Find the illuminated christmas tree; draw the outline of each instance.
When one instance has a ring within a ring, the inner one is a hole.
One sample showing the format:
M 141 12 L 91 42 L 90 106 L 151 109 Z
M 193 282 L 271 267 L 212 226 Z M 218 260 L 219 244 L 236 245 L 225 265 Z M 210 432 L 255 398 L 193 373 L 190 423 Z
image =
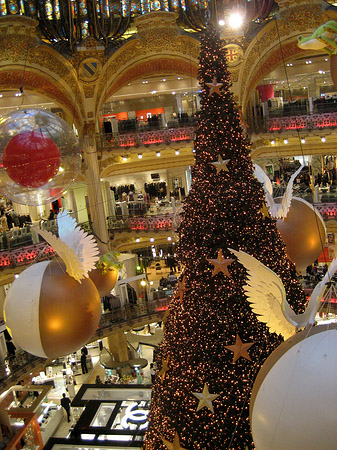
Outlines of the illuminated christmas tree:
M 283 281 L 289 301 L 296 312 L 301 311 L 306 299 L 297 278 L 295 267 L 287 258 L 284 244 L 277 230 L 275 221 L 269 217 L 265 207 L 263 187 L 253 175 L 253 168 L 249 153 L 249 142 L 243 137 L 239 116 L 230 91 L 230 78 L 226 65 L 225 51 L 216 31 L 212 28 L 206 32 L 201 41 L 199 80 L 201 87 L 201 109 L 196 127 L 195 158 L 192 187 L 184 205 L 183 219 L 179 229 L 178 255 L 183 271 L 175 298 L 170 303 L 165 325 L 164 339 L 158 351 L 158 370 L 153 389 L 150 423 L 146 438 L 145 449 L 156 449 L 253 449 L 249 420 L 249 402 L 252 385 L 261 366 L 267 357 L 282 341 L 281 337 L 269 332 L 266 326 L 257 320 L 246 299 L 243 287 L 246 283 L 246 272 L 229 249 L 242 250 L 252 255 L 275 272 Z

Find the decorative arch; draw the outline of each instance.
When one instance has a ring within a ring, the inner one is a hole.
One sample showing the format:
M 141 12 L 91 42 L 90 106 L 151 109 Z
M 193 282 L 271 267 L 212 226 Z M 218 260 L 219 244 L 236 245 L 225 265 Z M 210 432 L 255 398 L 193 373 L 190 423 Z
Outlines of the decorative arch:
M 82 124 L 82 118 L 79 112 L 78 107 L 70 97 L 60 86 L 60 84 L 52 81 L 42 74 L 26 69 L 23 75 L 22 70 L 17 69 L 7 70 L 4 68 L 0 69 L 0 89 L 18 89 L 18 87 L 23 86 L 27 91 L 36 92 L 54 100 L 58 104 L 65 107 L 69 114 L 70 114 L 74 117 L 74 121 L 78 124 Z
M 240 89 L 240 101 L 244 115 L 252 91 L 266 75 L 276 68 L 283 64 L 283 61 L 288 62 L 294 59 L 298 56 L 303 56 L 312 55 L 312 51 L 304 51 L 299 48 L 297 44 L 297 38 L 301 35 L 309 35 L 320 25 L 327 21 L 332 19 L 336 20 L 337 16 L 336 12 L 330 11 L 325 11 L 318 13 L 314 8 L 312 11 L 301 7 L 293 7 L 286 16 L 282 16 L 281 19 L 276 19 L 267 24 L 263 28 L 250 43 L 246 51 L 243 63 L 240 69 L 239 81 Z
M 95 110 L 97 115 L 99 109 L 106 99 L 123 86 L 131 81 L 141 77 L 148 76 L 161 73 L 165 74 L 179 73 L 189 76 L 197 77 L 198 71 L 199 41 L 192 37 L 179 35 L 175 36 L 171 36 L 165 41 L 154 40 L 145 42 L 141 39 L 136 39 L 128 42 L 119 49 L 107 62 L 104 67 L 95 91 Z

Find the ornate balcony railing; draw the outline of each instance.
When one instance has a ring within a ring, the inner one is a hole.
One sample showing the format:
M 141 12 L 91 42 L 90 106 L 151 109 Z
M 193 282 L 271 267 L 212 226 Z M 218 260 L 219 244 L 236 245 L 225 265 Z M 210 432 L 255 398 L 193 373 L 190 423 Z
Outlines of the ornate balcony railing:
M 115 133 L 100 135 L 97 136 L 97 143 L 101 149 L 123 148 L 145 146 L 149 146 L 155 144 L 169 144 L 173 142 L 186 141 L 194 140 L 194 125 L 187 126 L 143 131 L 141 129 L 126 133 Z
M 122 229 L 133 231 L 151 231 L 168 230 L 172 229 L 173 214 L 167 214 L 163 215 L 159 215 L 137 216 L 109 216 L 107 220 L 108 229 L 111 230 L 124 230 Z
M 330 113 L 286 116 L 275 117 L 271 118 L 263 118 L 259 117 L 254 119 L 250 118 L 246 119 L 251 133 L 257 133 L 278 132 L 302 130 L 320 130 L 336 128 L 337 126 L 337 112 L 328 112 Z
M 128 304 L 121 308 L 115 309 L 108 313 L 102 315 L 99 326 L 96 331 L 95 335 L 91 339 L 92 342 L 107 335 L 115 329 L 127 328 L 131 328 L 142 322 L 149 320 L 151 322 L 161 320 L 168 306 L 169 298 L 164 298 L 155 301 L 147 302 L 138 305 Z M 28 372 L 32 372 L 34 368 L 47 363 L 46 359 L 34 356 L 20 349 L 19 349 L 13 357 L 6 359 L 6 365 L 0 366 L 0 380 L 1 386 L 0 393 L 20 379 Z

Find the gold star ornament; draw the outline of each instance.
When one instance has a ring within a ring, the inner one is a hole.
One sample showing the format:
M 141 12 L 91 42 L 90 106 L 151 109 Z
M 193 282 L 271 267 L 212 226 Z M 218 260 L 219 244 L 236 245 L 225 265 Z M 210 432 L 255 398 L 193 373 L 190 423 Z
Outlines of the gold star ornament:
M 160 378 L 161 376 L 161 378 L 163 382 L 166 375 L 166 373 L 169 369 L 168 362 L 169 364 L 169 355 L 167 358 L 162 360 L 162 365 L 161 369 L 159 373 Z
M 260 211 L 263 217 L 263 219 L 266 217 L 270 217 L 269 211 L 269 207 L 264 204 L 263 203 L 262 209 L 261 207 Z
M 248 350 L 254 343 L 255 342 L 247 343 L 243 343 L 238 334 L 236 337 L 236 341 L 235 345 L 231 345 L 224 347 L 227 349 L 233 352 L 234 352 L 233 359 L 232 363 L 234 363 L 241 357 L 242 357 L 250 361 L 252 361 L 249 354 L 248 355 Z
M 199 399 L 199 401 L 198 406 L 196 411 L 198 411 L 206 406 L 213 414 L 214 412 L 212 401 L 215 399 L 220 395 L 218 394 L 210 394 L 209 392 L 207 383 L 205 383 L 204 386 L 203 391 L 200 393 L 193 392 L 193 395 Z
M 169 450 L 187 450 L 181 446 L 178 433 L 176 431 L 173 442 L 171 442 L 163 438 L 162 437 L 162 442 L 164 443 Z
M 213 77 L 212 82 L 213 83 L 205 83 L 209 88 L 210 90 L 208 96 L 210 96 L 214 93 L 216 93 L 219 95 L 221 95 L 221 93 L 220 89 L 223 85 L 223 83 L 217 83 L 217 81 L 216 77 Z
M 228 265 L 229 265 L 234 261 L 236 260 L 232 259 L 225 259 L 223 256 L 221 248 L 218 252 L 218 254 L 217 259 L 207 259 L 208 262 L 214 265 L 214 268 L 212 274 L 212 278 L 220 272 L 223 272 L 225 276 L 231 277 L 230 276 L 230 274 L 228 270 Z
M 229 171 L 227 165 L 229 163 L 230 159 L 224 160 L 222 159 L 220 155 L 218 157 L 218 161 L 210 163 L 216 168 L 217 174 L 217 175 L 223 170 L 227 172 Z

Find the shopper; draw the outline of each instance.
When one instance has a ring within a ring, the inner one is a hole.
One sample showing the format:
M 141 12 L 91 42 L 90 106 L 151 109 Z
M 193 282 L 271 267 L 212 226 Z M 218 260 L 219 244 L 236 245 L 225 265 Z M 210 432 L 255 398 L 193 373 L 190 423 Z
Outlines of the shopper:
M 85 350 L 84 352 L 82 348 L 81 355 L 81 362 L 82 374 L 84 374 L 88 373 L 88 370 L 86 361 L 86 357 Z
M 100 376 L 101 375 L 97 375 L 95 380 L 95 384 L 101 385 L 102 384 L 103 384 L 101 379 Z
M 150 366 L 150 370 L 151 380 L 152 384 L 154 384 L 155 378 L 155 368 L 153 363 L 151 363 Z
M 61 400 L 61 405 L 65 410 L 67 414 L 67 419 L 69 423 L 70 421 L 70 406 L 71 402 L 69 398 L 68 397 L 67 398 L 65 393 L 63 393 L 63 398 Z

